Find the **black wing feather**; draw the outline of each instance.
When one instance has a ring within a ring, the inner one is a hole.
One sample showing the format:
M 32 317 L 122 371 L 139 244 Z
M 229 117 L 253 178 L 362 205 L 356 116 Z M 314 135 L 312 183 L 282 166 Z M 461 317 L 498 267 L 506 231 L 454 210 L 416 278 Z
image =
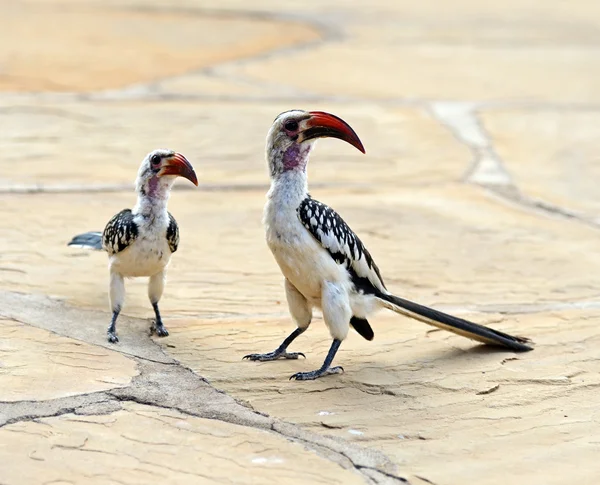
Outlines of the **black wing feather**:
M 302 223 L 330 254 L 337 263 L 345 265 L 349 272 L 353 282 L 359 291 L 376 294 L 386 289 L 378 267 L 372 257 L 359 238 L 339 215 L 333 209 L 309 196 L 302 201 L 297 210 L 298 216 Z
M 107 224 L 103 232 L 102 239 L 102 247 L 111 255 L 121 252 L 130 246 L 138 238 L 138 228 L 133 219 L 133 215 L 130 209 L 124 209 L 113 217 Z
M 173 253 L 177 251 L 180 239 L 178 225 L 174 217 L 169 213 L 169 224 L 167 230 L 166 235 L 170 250 Z

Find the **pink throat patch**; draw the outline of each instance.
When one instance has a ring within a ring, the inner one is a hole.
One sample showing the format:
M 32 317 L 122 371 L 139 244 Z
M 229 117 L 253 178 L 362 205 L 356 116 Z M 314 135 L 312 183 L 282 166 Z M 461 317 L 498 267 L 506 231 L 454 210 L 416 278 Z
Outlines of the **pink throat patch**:
M 288 171 L 298 169 L 304 170 L 306 166 L 308 154 L 310 150 L 310 146 L 304 147 L 298 144 L 294 144 L 287 149 L 284 154 L 283 159 L 283 163 L 284 171 Z

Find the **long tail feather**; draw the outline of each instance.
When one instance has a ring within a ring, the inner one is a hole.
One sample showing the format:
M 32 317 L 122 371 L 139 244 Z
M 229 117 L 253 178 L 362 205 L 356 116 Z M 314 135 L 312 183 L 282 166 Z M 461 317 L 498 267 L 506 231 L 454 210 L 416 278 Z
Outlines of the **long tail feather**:
M 67 245 L 76 247 L 87 248 L 97 250 L 102 250 L 102 232 L 88 232 L 74 236 L 72 240 Z
M 390 294 L 380 294 L 378 297 L 386 308 L 390 309 L 398 313 L 421 321 L 428 324 L 486 344 L 506 347 L 516 351 L 529 351 L 533 349 L 528 343 L 532 343 L 529 339 L 510 335 L 436 310 Z

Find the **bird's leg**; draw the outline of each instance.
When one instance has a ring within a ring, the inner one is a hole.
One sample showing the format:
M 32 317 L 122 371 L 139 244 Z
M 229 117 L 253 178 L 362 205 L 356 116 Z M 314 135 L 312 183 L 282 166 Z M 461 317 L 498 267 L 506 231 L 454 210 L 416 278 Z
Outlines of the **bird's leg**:
M 298 359 L 299 356 L 305 357 L 304 353 L 298 352 L 290 353 L 286 351 L 287 347 L 300 335 L 307 329 L 305 328 L 297 328 L 287 337 L 277 349 L 271 352 L 263 354 L 249 354 L 243 357 L 243 359 L 248 359 L 254 361 L 267 361 L 276 360 L 280 358 L 291 359 Z
M 314 380 L 325 375 L 336 374 L 340 374 L 344 372 L 344 369 L 340 366 L 330 367 L 330 366 L 341 343 L 342 340 L 334 339 L 329 351 L 321 368 L 317 370 L 308 372 L 300 372 L 292 375 L 289 379 L 302 380 Z
M 125 293 L 124 278 L 119 274 L 115 273 L 111 273 L 110 278 L 110 287 L 109 296 L 112 312 L 112 319 L 107 331 L 107 338 L 109 343 L 117 343 L 119 340 L 116 333 L 116 321 L 124 303 Z
M 150 328 L 150 334 L 156 333 L 157 336 L 162 337 L 168 336 L 169 334 L 163 323 L 159 310 L 158 303 L 163 293 L 165 281 L 165 273 L 163 271 L 150 277 L 148 288 L 148 295 L 155 313 L 155 318 Z
M 169 334 L 168 330 L 165 327 L 162 321 L 157 303 L 153 303 L 153 307 L 155 312 L 155 317 L 156 317 L 151 326 L 150 331 L 151 334 L 156 333 L 157 336 L 162 337 L 168 336 Z
M 324 320 L 333 338 L 332 344 L 324 362 L 321 368 L 317 370 L 309 372 L 302 372 L 292 375 L 289 379 L 304 380 L 313 380 L 325 375 L 334 374 L 339 374 L 344 372 L 343 368 L 338 366 L 334 367 L 330 367 L 334 357 L 343 339 L 345 339 L 349 330 L 349 323 L 352 316 L 352 312 L 347 291 L 344 287 L 338 284 L 327 281 L 322 284 L 321 297 L 321 304 Z
M 113 310 L 113 313 L 110 324 L 107 331 L 107 336 L 108 342 L 113 343 L 117 343 L 119 340 L 116 334 L 116 321 L 120 312 L 120 309 L 116 308 L 118 309 Z
M 264 354 L 248 354 L 243 358 L 255 361 L 267 361 L 276 360 L 280 358 L 291 359 L 298 359 L 299 356 L 305 357 L 304 353 L 298 352 L 290 353 L 286 351 L 288 346 L 300 335 L 308 328 L 312 319 L 312 308 L 304 296 L 286 279 L 284 284 L 289 310 L 298 328 L 289 335 L 275 351 Z

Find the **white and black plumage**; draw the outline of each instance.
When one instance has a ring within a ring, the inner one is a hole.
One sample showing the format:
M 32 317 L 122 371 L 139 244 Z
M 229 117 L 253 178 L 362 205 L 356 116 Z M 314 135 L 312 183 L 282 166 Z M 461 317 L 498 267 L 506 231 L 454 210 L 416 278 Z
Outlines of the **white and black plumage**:
M 107 251 L 109 258 L 110 286 L 109 296 L 112 318 L 108 331 L 108 340 L 112 343 L 118 342 L 116 331 L 116 320 L 124 304 L 125 294 L 124 277 L 149 277 L 148 294 L 156 316 L 152 329 L 158 336 L 168 336 L 168 331 L 164 326 L 159 312 L 158 303 L 163 293 L 167 266 L 173 253 L 177 250 L 179 242 L 179 230 L 176 220 L 166 209 L 172 185 L 177 177 L 182 176 L 198 186 L 197 178 L 192 166 L 183 155 L 169 150 L 155 150 L 146 156 L 140 167 L 136 183 L 137 202 L 133 209 L 124 209 L 110 219 L 103 232 L 89 232 L 74 237 L 68 245 Z
M 311 197 L 308 192 L 306 170 L 309 154 L 316 139 L 322 137 L 335 137 L 348 142 L 364 153 L 364 149 L 358 137 L 349 125 L 339 118 L 328 113 L 295 110 L 281 113 L 275 120 L 267 136 L 266 153 L 271 179 L 264 215 L 267 242 L 284 276 L 284 283 L 289 309 L 297 327 L 276 350 L 267 354 L 251 354 L 244 357 L 251 360 L 264 361 L 285 358 L 295 359 L 304 354 L 287 352 L 288 345 L 307 329 L 311 321 L 313 308 L 320 308 L 333 340 L 331 347 L 322 367 L 316 371 L 293 374 L 292 379 L 307 380 L 344 371 L 341 367 L 331 367 L 334 356 L 351 326 L 364 338 L 371 340 L 375 335 L 366 317 L 383 307 L 399 313 L 487 344 L 503 346 L 515 351 L 531 350 L 527 339 L 516 337 L 461 319 L 395 296 L 387 290 L 378 268 L 370 254 L 358 237 L 334 210 Z

